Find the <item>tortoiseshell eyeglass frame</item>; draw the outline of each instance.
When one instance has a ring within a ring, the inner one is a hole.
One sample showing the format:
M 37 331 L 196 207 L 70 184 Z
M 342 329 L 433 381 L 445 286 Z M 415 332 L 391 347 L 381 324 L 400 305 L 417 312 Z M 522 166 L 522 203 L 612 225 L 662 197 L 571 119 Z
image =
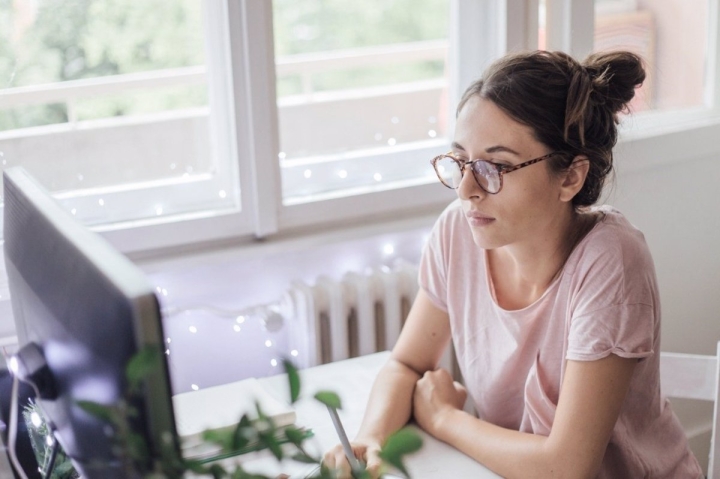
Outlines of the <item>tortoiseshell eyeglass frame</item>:
M 451 189 L 457 189 L 457 187 L 447 184 L 443 179 L 440 173 L 437 169 L 436 165 L 439 160 L 446 157 L 456 162 L 463 176 L 466 167 L 470 165 L 473 177 L 480 188 L 488 194 L 497 194 L 502 190 L 503 184 L 503 175 L 540 162 L 562 152 L 555 151 L 534 159 L 532 159 L 517 165 L 511 166 L 493 163 L 487 160 L 478 159 L 474 160 L 463 160 L 454 156 L 453 152 L 449 152 L 438 156 L 432 159 L 431 163 L 441 183 L 445 186 Z M 485 187 L 481 183 L 478 179 L 476 170 L 474 165 L 482 162 L 495 168 L 498 173 L 499 181 L 499 186 L 497 191 L 490 191 Z

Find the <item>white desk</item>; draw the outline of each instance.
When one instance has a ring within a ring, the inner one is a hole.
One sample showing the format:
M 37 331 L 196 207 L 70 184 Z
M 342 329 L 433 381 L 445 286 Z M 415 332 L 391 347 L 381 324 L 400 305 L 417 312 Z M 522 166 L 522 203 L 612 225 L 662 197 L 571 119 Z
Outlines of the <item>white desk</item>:
M 327 410 L 322 404 L 312 398 L 318 390 L 332 390 L 340 396 L 343 407 L 339 413 L 348 435 L 352 439 L 359 429 L 372 384 L 377 373 L 389 357 L 389 351 L 371 355 L 324 365 L 300 371 L 301 379 L 301 398 L 295 405 L 297 417 L 295 424 L 312 428 L 315 434 L 314 438 L 307 441 L 309 445 L 314 445 L 317 453 L 324 452 L 339 442 Z M 459 451 L 416 428 L 423 439 L 423 447 L 420 451 L 406 458 L 406 466 L 413 479 L 445 479 L 452 477 L 459 479 L 472 478 L 484 479 L 500 477 Z M 278 398 L 287 401 L 289 397 L 286 375 L 280 375 L 261 379 L 263 386 Z M 277 473 L 278 468 L 267 464 L 268 460 L 259 460 L 244 464 L 250 469 L 272 474 Z M 295 474 L 307 467 L 288 463 L 282 466 L 282 473 Z

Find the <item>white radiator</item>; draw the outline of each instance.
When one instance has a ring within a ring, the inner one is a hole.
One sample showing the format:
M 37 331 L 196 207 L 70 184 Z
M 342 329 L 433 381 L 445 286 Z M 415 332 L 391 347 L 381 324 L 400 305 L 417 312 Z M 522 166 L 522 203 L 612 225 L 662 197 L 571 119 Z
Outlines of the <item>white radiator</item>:
M 417 276 L 418 272 L 417 266 L 401 260 L 391 267 L 384 266 L 367 270 L 363 273 L 348 272 L 339 280 L 323 276 L 317 277 L 314 286 L 301 281 L 295 281 L 281 299 L 281 313 L 286 320 L 290 349 L 298 352 L 292 359 L 298 367 L 302 368 L 390 349 L 394 346 L 418 290 Z M 451 358 L 454 354 L 447 352 L 440 365 L 456 373 L 456 368 Z

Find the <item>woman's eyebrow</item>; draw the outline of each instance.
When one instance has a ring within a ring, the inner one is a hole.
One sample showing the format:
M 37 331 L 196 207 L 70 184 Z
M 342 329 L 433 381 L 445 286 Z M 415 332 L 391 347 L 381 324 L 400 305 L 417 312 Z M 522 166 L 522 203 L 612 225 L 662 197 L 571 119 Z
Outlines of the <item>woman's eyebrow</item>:
M 488 148 L 485 151 L 488 153 L 504 152 L 516 155 L 516 156 L 520 156 L 518 152 L 508 147 L 500 145 L 496 145 Z M 466 151 L 460 144 L 456 142 L 452 142 L 451 147 L 455 150 Z
M 497 146 L 490 147 L 485 150 L 487 153 L 504 152 L 512 154 L 519 157 L 519 153 L 512 149 L 504 146 L 499 145 L 495 145 Z

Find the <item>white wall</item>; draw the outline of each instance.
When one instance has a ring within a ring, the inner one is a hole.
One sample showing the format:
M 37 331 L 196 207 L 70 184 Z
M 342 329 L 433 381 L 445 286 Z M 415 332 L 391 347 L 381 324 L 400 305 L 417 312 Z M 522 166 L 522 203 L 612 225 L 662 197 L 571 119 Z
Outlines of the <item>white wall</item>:
M 705 156 L 700 158 L 688 160 L 680 157 L 667 164 L 624 173 L 621 166 L 608 202 L 616 206 L 644 233 L 654 258 L 659 282 L 663 311 L 662 350 L 708 354 L 715 354 L 717 342 L 720 338 L 720 199 L 717 192 L 720 182 L 720 156 Z M 633 158 L 621 158 L 626 164 Z
M 699 145 L 682 155 L 652 159 L 635 156 L 632 148 L 622 148 L 618 160 L 618 173 L 606 201 L 621 210 L 631 222 L 644 232 L 655 262 L 662 306 L 661 350 L 714 355 L 720 338 L 720 202 L 718 194 L 720 183 L 720 154 L 702 154 L 696 157 L 694 152 L 704 149 L 706 145 Z M 707 466 L 712 416 L 712 403 L 692 400 L 672 400 L 672 406 L 682 422 L 690 441 L 691 448 L 706 471 Z M 633 162 L 644 163 L 638 169 Z

